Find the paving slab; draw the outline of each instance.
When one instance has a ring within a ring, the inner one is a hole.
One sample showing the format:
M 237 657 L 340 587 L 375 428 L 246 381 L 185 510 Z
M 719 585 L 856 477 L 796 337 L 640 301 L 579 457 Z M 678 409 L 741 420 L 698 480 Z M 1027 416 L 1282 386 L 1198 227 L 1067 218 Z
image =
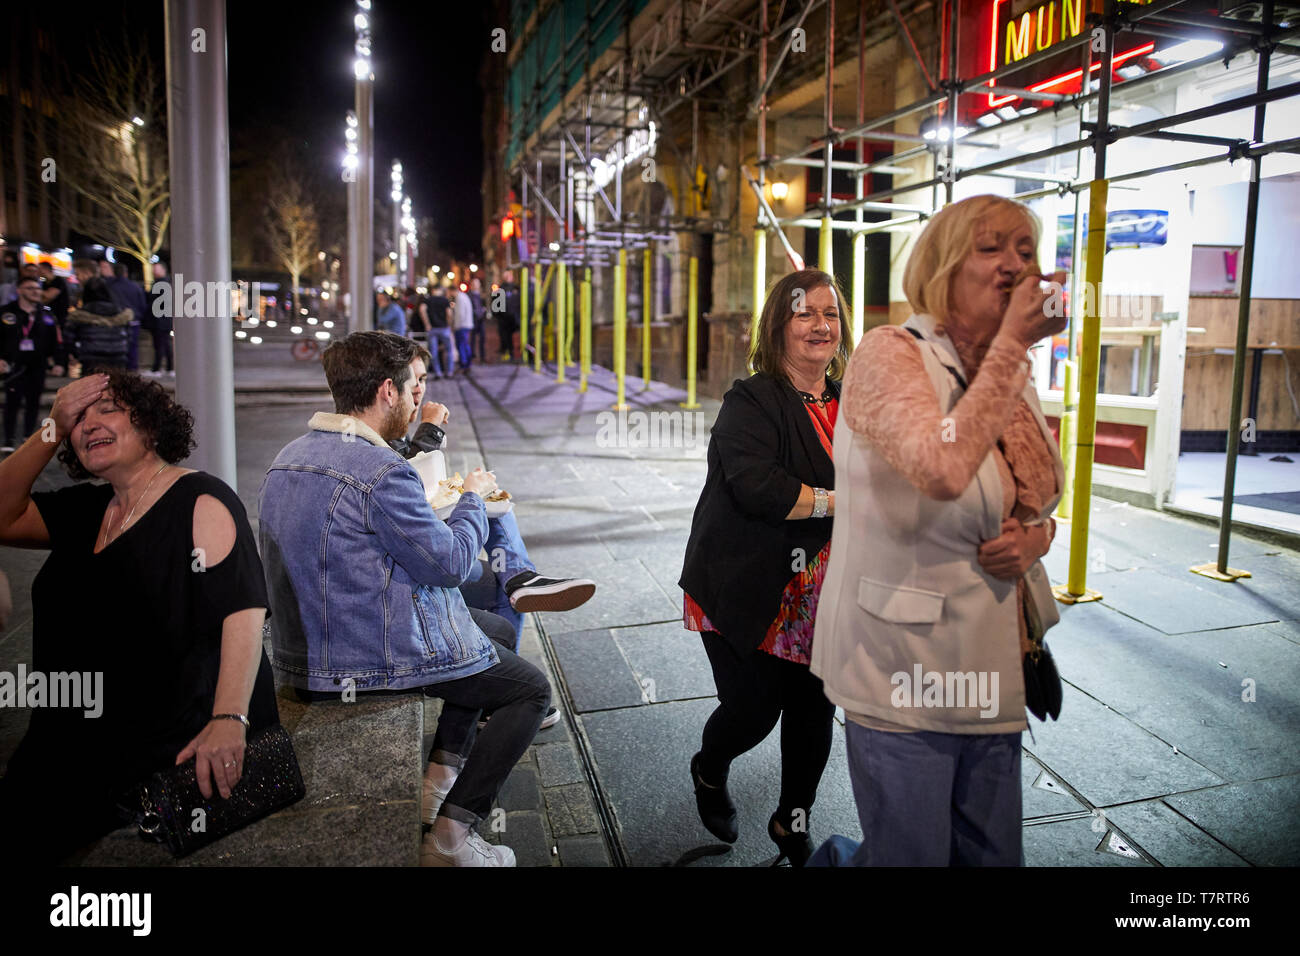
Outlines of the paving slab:
M 581 713 L 640 704 L 642 699 L 641 688 L 632 669 L 608 629 L 549 634 L 577 711 Z
M 772 733 L 761 745 L 733 762 L 728 786 L 740 814 L 740 839 L 729 848 L 712 837 L 698 820 L 688 769 L 690 755 L 699 749 L 700 731 L 717 700 L 692 700 L 586 714 L 580 718 L 590 740 L 604 788 L 609 795 L 632 866 L 759 866 L 776 858 L 776 847 L 766 835 L 766 825 L 779 800 L 779 732 Z M 835 731 L 831 757 L 818 790 L 818 799 L 809 820 L 814 845 L 836 832 L 857 840 L 862 837 L 848 779 L 843 732 Z
M 1249 865 L 1246 861 L 1168 806 L 1164 801 L 1157 800 L 1125 805 L 1106 809 L 1103 814 L 1137 842 L 1163 866 L 1241 867 Z
M 635 679 L 651 702 L 700 698 L 713 698 L 717 695 L 711 669 L 699 634 L 684 629 L 678 620 L 670 623 L 618 629 L 613 632 L 613 637 L 631 668 Z
M 1030 717 L 1034 735 L 1023 744 L 1054 776 L 1068 783 L 1093 806 L 1107 806 L 1220 784 L 1225 780 L 1107 706 L 1073 687 L 1066 681 L 1060 721 L 1044 723 Z
M 1096 825 L 1094 817 L 1023 827 L 1024 865 L 1034 867 L 1091 867 L 1095 866 L 1145 868 L 1151 865 L 1138 854 L 1132 857 L 1117 853 L 1100 851 L 1099 846 L 1114 838 L 1111 831 L 1098 832 L 1092 828 Z M 1121 841 L 1121 845 L 1128 846 L 1127 842 Z
M 1169 636 L 1094 602 L 1068 608 L 1060 625 L 1049 634 L 1049 643 L 1063 679 L 1226 780 L 1240 780 L 1300 771 L 1300 747 L 1278 747 L 1278 741 L 1300 739 L 1300 703 L 1293 690 L 1300 685 L 1300 657 L 1290 641 L 1260 625 Z
M 1176 634 L 1262 623 L 1281 619 L 1276 614 L 1259 610 L 1225 592 L 1221 584 L 1187 573 L 1184 577 L 1160 568 L 1141 568 L 1106 577 L 1102 600 L 1104 604 L 1168 634 Z M 1153 595 L 1160 595 L 1160 600 L 1152 600 Z
M 1166 803 L 1252 864 L 1274 866 L 1300 866 L 1300 776 L 1290 775 L 1242 783 L 1168 797 Z

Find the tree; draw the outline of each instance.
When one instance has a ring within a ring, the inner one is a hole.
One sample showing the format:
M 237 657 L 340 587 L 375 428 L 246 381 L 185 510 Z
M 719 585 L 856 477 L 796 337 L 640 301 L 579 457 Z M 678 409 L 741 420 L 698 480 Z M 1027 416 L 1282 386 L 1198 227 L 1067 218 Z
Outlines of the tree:
M 287 161 L 281 161 L 272 175 L 270 195 L 267 202 L 268 239 L 272 253 L 290 275 L 293 300 L 293 317 L 299 316 L 299 287 L 301 276 L 317 262 L 319 226 L 315 207 L 294 170 Z
M 147 289 L 152 281 L 151 260 L 164 243 L 171 216 L 169 184 L 165 101 L 159 71 L 144 41 L 125 35 L 115 47 L 98 38 L 88 50 L 88 68 L 78 75 L 66 118 L 71 135 L 62 141 L 76 146 L 57 158 L 57 172 L 64 177 L 74 196 L 85 200 L 66 209 L 74 228 L 139 259 Z

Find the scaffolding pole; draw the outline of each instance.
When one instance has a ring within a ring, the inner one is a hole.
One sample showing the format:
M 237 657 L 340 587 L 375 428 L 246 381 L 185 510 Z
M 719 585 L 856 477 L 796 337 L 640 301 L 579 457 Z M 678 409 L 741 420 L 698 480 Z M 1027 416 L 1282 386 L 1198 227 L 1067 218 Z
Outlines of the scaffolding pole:
M 653 250 L 652 245 L 647 245 L 643 253 L 642 312 L 642 330 L 641 334 L 642 354 L 642 373 L 643 383 L 642 390 L 649 389 L 651 381 L 651 360 L 652 356 L 651 327 L 653 312 L 652 276 Z
M 679 404 L 686 409 L 695 409 L 700 407 L 697 401 L 698 325 L 698 259 L 693 253 L 689 260 L 688 285 L 687 340 L 686 359 L 687 400 Z
M 1199 565 L 1192 568 L 1193 572 L 1213 579 L 1230 582 L 1251 576 L 1250 572 L 1228 566 L 1235 487 L 1235 476 L 1243 423 L 1241 419 L 1246 354 L 1249 350 L 1249 328 L 1257 218 L 1260 190 L 1262 155 L 1250 156 L 1250 179 L 1248 187 L 1244 243 L 1242 247 L 1237 332 L 1235 345 L 1229 419 L 1226 435 L 1226 459 L 1217 558 L 1213 565 Z M 1259 57 L 1256 93 L 1263 94 L 1268 88 L 1270 56 L 1267 42 Z M 1261 102 L 1255 106 L 1252 144 L 1261 144 L 1264 134 L 1266 104 Z M 1275 0 L 1263 0 L 1262 20 L 1266 31 L 1271 32 Z M 1257 388 L 1259 378 L 1257 369 L 1252 383 Z
M 586 392 L 588 388 L 588 379 L 591 369 L 592 325 L 591 296 L 591 267 L 584 267 L 580 293 L 580 321 L 581 325 L 579 365 L 580 371 L 579 392 Z
M 627 254 L 625 249 L 619 249 L 614 275 L 614 317 L 613 340 L 614 349 L 613 362 L 617 385 L 617 398 L 615 410 L 627 409 L 625 384 L 626 374 L 626 335 L 627 305 L 626 282 Z

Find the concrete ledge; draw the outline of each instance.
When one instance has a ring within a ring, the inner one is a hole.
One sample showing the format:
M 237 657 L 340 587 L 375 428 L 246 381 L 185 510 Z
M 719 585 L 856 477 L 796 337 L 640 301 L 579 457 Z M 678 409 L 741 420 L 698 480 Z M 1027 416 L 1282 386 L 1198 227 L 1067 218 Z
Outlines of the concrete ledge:
M 68 862 L 91 866 L 294 866 L 303 865 L 418 866 L 421 834 L 419 811 L 422 777 L 423 698 L 417 694 L 375 696 L 359 695 L 356 703 L 324 702 L 307 705 L 283 691 L 278 700 L 281 722 L 292 737 L 307 791 L 301 801 L 176 861 L 164 846 L 140 839 L 134 827 L 124 827 L 95 842 Z

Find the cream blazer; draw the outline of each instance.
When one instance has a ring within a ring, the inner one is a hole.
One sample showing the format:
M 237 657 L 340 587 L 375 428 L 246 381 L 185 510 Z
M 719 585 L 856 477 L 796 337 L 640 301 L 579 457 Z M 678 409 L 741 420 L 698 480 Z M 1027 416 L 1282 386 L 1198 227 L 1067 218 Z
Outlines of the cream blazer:
M 914 730 L 974 734 L 1015 732 L 1027 728 L 1015 582 L 997 579 L 985 573 L 976 559 L 980 543 L 1000 535 L 1004 494 L 993 449 L 959 497 L 951 502 L 930 499 L 887 463 L 840 415 L 835 429 L 836 511 L 828 567 L 819 602 L 812 651 L 811 670 L 823 680 L 828 699 L 845 709 Z M 923 334 L 917 343 L 945 415 L 963 392 L 952 370 L 965 377 L 952 340 L 936 334 L 934 318 L 915 314 L 904 325 Z M 1031 381 L 1022 394 L 1051 447 L 1056 447 Z M 1039 562 L 1025 578 L 1040 595 L 1048 582 Z M 936 673 L 946 693 L 924 696 L 915 683 L 932 683 Z M 982 706 L 977 699 L 981 679 L 995 701 L 993 706 Z M 1045 519 L 1059 500 L 1059 492 L 1045 506 L 1038 519 Z M 1064 487 L 1063 466 L 1056 455 L 1057 489 Z

